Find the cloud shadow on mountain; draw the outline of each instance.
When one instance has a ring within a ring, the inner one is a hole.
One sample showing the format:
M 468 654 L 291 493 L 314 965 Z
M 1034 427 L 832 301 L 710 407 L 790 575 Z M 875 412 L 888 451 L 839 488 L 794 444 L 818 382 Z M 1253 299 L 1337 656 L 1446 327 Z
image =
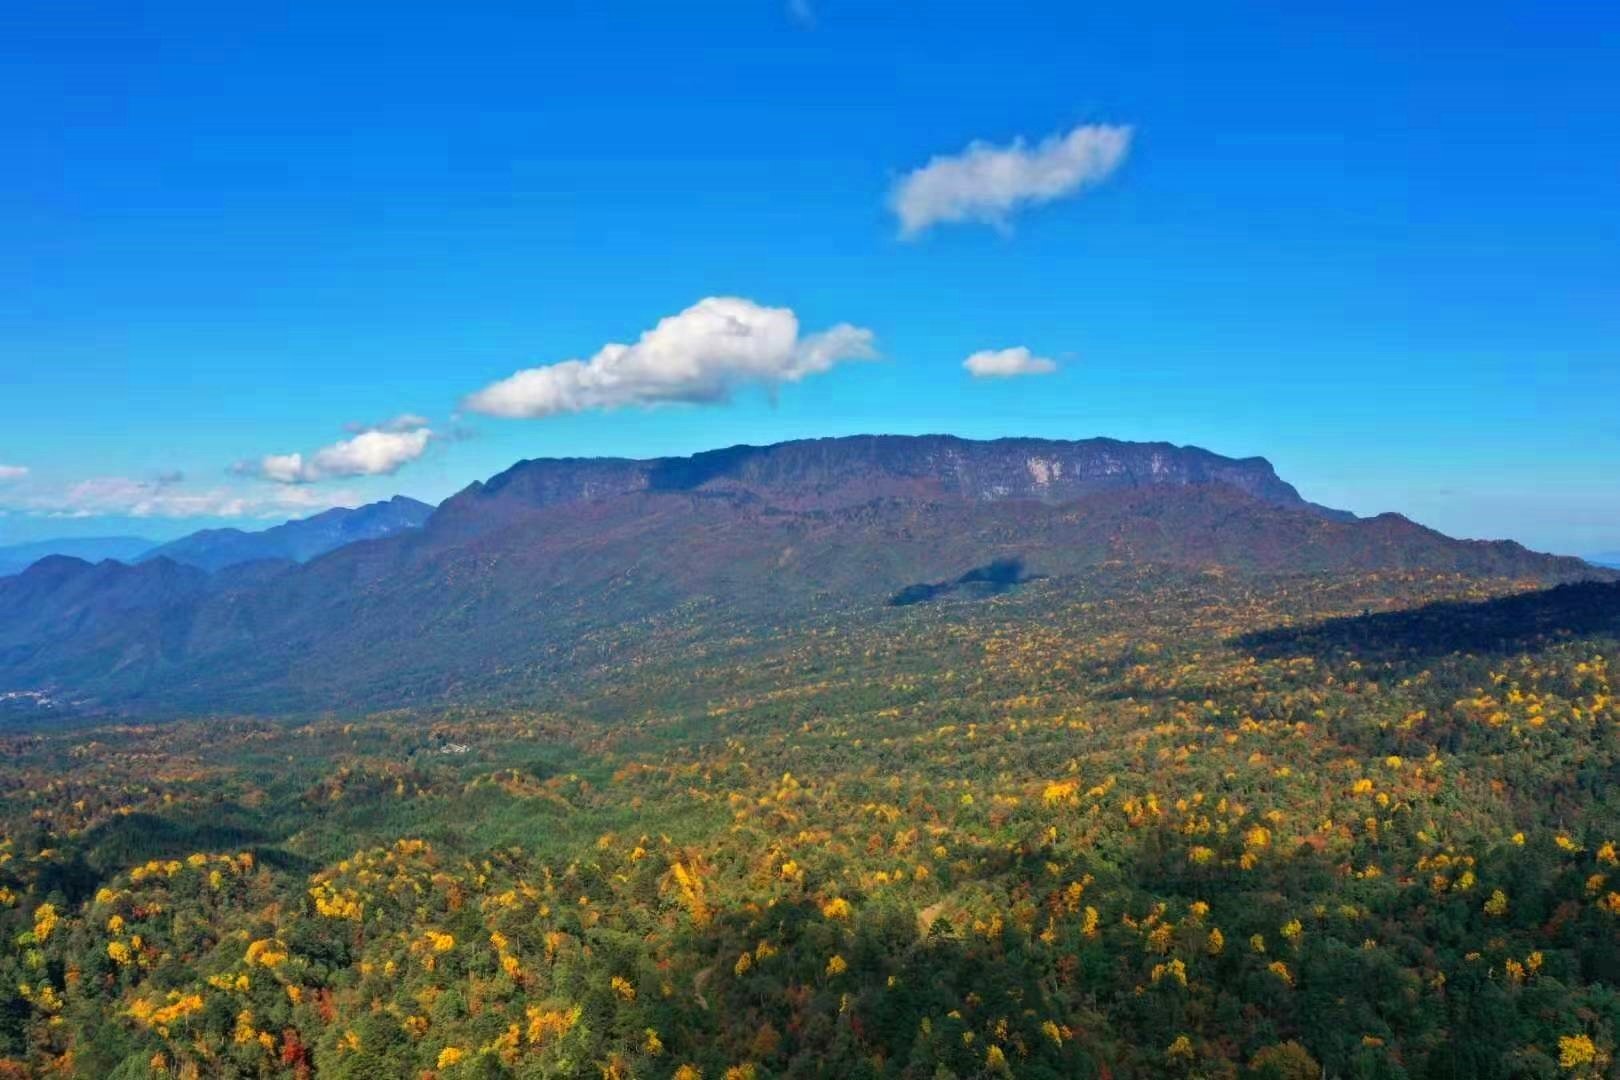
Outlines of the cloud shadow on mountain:
M 1003 594 L 1025 583 L 1041 579 L 1042 575 L 1029 575 L 1025 573 L 1023 559 L 1015 557 L 995 560 L 983 566 L 972 569 L 952 580 L 934 583 L 920 583 L 907 586 L 889 598 L 889 606 L 908 606 L 950 597 L 979 598 Z

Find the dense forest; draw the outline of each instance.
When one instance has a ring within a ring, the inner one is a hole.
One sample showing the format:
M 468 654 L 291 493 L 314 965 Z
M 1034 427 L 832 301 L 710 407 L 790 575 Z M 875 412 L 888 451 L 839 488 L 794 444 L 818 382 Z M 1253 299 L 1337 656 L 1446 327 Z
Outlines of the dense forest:
M 613 636 L 577 678 L 509 701 L 423 712 L 124 723 L 12 719 L 0 739 L 0 1076 L 444 1078 L 1197 1078 L 1511 1080 L 1613 1077 L 1620 1022 L 1620 585 L 1562 586 L 1418 573 L 1259 575 L 1113 566 L 982 590 L 945 588 L 850 617 L 686 634 L 676 617 L 641 641 Z

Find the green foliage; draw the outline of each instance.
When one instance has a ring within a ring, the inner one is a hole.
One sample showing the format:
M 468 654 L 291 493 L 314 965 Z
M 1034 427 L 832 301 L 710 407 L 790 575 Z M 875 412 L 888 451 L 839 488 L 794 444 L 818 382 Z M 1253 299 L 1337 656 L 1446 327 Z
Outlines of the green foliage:
M 889 607 L 776 632 L 741 624 L 728 636 L 670 633 L 664 653 L 615 657 L 555 691 L 556 709 L 480 707 L 280 723 L 244 718 L 9 732 L 0 745 L 0 1075 L 299 1077 L 963 1077 L 1486 1078 L 1606 1076 L 1620 1022 L 1620 731 L 1612 681 L 1620 643 L 1588 592 L 1522 596 L 1512 582 L 1391 574 L 1277 578 L 1118 570 L 1035 582 L 985 602 Z M 1435 610 L 1453 622 L 1436 648 L 1421 629 Z M 1497 632 L 1519 610 L 1535 611 L 1533 630 Z

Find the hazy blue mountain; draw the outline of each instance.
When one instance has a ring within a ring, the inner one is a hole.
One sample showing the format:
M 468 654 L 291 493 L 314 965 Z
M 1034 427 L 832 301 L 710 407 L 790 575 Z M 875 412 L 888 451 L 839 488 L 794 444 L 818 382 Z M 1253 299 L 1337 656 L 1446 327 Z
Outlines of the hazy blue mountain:
M 158 545 L 153 541 L 134 537 L 95 537 L 91 538 L 66 538 L 50 539 L 0 547 L 0 576 L 16 574 L 43 558 L 54 555 L 67 556 L 91 562 L 97 562 L 108 559 L 130 562 Z
M 340 508 L 256 532 L 231 528 L 202 530 L 143 553 L 142 561 L 162 558 L 213 572 L 237 564 L 267 560 L 289 560 L 302 563 L 353 542 L 382 538 L 422 526 L 433 512 L 432 506 L 403 496 L 353 509 Z

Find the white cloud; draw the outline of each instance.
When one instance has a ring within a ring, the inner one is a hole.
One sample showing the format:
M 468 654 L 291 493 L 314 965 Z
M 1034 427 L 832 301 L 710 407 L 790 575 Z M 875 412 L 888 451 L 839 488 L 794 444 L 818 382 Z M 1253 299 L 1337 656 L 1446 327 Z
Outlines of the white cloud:
M 1021 137 L 1004 149 L 976 140 L 959 155 L 935 157 L 897 182 L 891 196 L 891 207 L 900 219 L 902 237 L 914 237 L 936 223 L 978 222 L 1004 227 L 1010 215 L 1025 205 L 1050 202 L 1102 181 L 1116 170 L 1128 153 L 1133 131 L 1129 126 L 1083 125 L 1065 134 L 1052 135 L 1031 149 Z
M 404 413 L 380 425 L 381 430 L 393 432 L 405 432 L 430 427 L 430 422 L 427 418 L 417 414 Z
M 1005 377 L 1050 374 L 1057 370 L 1057 365 L 1053 360 L 1033 355 L 1027 347 L 1019 346 L 1000 350 L 985 350 L 976 352 L 965 359 L 962 366 L 976 378 Z
M 302 454 L 294 452 L 289 454 L 277 455 L 268 455 L 256 463 L 248 462 L 239 463 L 232 470 L 241 475 L 257 475 L 269 480 L 287 484 L 298 483 L 311 478 L 304 475 L 304 462 Z
M 359 502 L 354 492 L 288 488 L 260 489 L 249 492 L 222 486 L 205 490 L 187 490 L 169 476 L 150 481 L 121 477 L 99 477 L 71 484 L 63 490 L 32 493 L 11 507 L 33 514 L 62 518 L 84 518 L 114 516 L 142 518 L 247 517 L 271 517 L 322 510 L 339 505 L 355 505 Z
M 405 413 L 380 423 L 372 424 L 353 422 L 345 425 L 345 430 L 357 434 L 375 430 L 390 432 L 407 432 L 431 426 L 431 422 L 428 418 L 412 413 Z
M 823 372 L 843 361 L 876 358 L 872 331 L 846 324 L 801 337 L 797 317 L 791 309 L 764 307 L 744 298 L 711 297 L 661 321 L 632 345 L 607 344 L 588 360 L 573 359 L 517 372 L 467 397 L 466 409 L 507 418 L 535 418 L 587 410 L 672 403 L 711 403 L 727 400 L 734 389 L 749 384 L 771 388 Z
M 12 481 L 26 478 L 30 471 L 27 467 L 11 465 L 0 464 L 0 481 Z
M 435 437 L 422 418 L 407 415 L 316 451 L 307 458 L 301 453 L 276 454 L 232 466 L 237 475 L 251 475 L 283 484 L 302 484 L 330 478 L 389 475 L 423 455 Z
M 402 466 L 418 459 L 424 454 L 433 437 L 431 429 L 421 427 L 408 431 L 374 430 L 316 451 L 311 464 L 317 477 L 339 477 L 391 475 Z
M 816 14 L 810 0 L 788 0 L 787 6 L 789 13 L 796 22 L 806 27 L 814 27 L 816 20 Z

